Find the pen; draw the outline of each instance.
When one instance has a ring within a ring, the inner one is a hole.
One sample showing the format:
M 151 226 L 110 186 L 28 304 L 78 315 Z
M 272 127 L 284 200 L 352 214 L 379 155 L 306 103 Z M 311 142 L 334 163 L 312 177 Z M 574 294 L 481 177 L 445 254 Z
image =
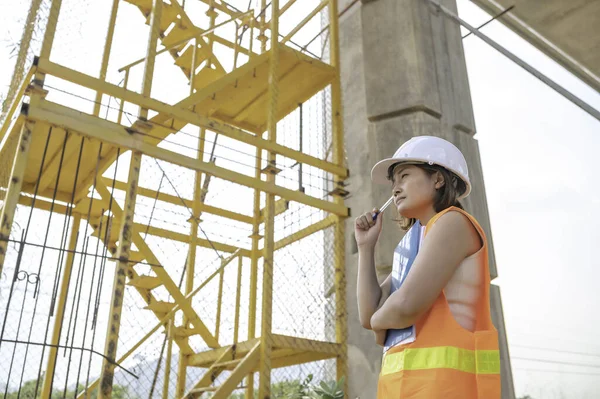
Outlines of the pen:
M 379 211 L 375 212 L 373 216 L 373 220 L 376 220 L 377 216 L 381 213 L 383 213 L 388 206 L 393 202 L 394 198 L 393 194 L 382 206 Z

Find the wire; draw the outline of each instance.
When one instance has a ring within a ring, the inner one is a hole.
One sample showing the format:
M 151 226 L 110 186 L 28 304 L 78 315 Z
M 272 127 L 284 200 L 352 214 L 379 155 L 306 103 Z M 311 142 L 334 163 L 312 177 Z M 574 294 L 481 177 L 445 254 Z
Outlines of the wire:
M 572 362 L 568 362 L 558 361 L 546 359 L 539 359 L 535 358 L 519 357 L 511 356 L 511 360 L 521 360 L 538 362 L 542 362 L 556 364 L 570 365 L 575 366 L 579 366 L 595 368 L 600 368 L 600 364 L 591 364 Z
M 591 356 L 600 358 L 600 354 L 572 351 L 563 350 L 548 348 L 523 345 L 510 345 L 510 347 L 516 347 L 530 349 L 536 350 L 540 350 L 552 352 L 563 353 L 578 355 Z
M 137 118 L 137 116 L 129 112 L 120 110 L 119 108 L 104 104 L 100 101 L 93 100 L 66 90 L 61 89 L 47 84 L 45 84 L 45 87 L 58 91 L 101 106 L 121 112 L 124 114 L 132 126 L 134 122 L 129 117 L 129 116 Z M 189 146 L 164 139 L 158 136 L 154 136 L 148 133 L 136 131 L 138 134 L 160 140 L 164 142 L 182 147 L 191 150 L 196 151 L 197 149 Z M 256 159 L 255 155 L 246 153 L 242 151 L 222 144 L 218 144 L 209 140 L 204 139 L 206 143 L 211 143 L 254 159 Z M 309 172 L 302 172 L 311 176 L 328 182 L 335 183 L 334 179 L 316 175 Z M 174 130 L 172 126 L 164 125 L 148 119 L 147 123 L 170 130 Z M 281 169 L 292 169 L 299 162 L 295 162 L 291 165 L 274 164 Z M 254 169 L 254 166 L 242 163 L 238 161 L 230 159 L 220 156 L 219 158 L 227 160 Z M 193 134 L 181 130 L 174 132 L 197 139 L 197 136 Z M 283 177 L 289 180 L 297 181 L 291 178 Z M 310 187 L 317 188 L 315 186 Z
M 143 132 L 139 131 L 134 131 L 143 136 L 149 137 L 163 142 L 164 143 L 172 144 L 190 150 L 196 151 L 196 148 L 183 144 L 168 140 L 159 136 L 155 136 L 148 133 Z M 255 169 L 255 165 L 250 165 L 242 162 L 225 157 L 221 156 L 217 158 L 238 164 L 249 168 L 253 170 Z M 277 177 L 289 180 L 295 183 L 299 181 L 294 178 L 289 177 L 282 175 L 278 175 Z M 320 178 L 323 180 L 333 183 L 336 182 L 332 179 L 330 179 L 313 175 L 308 172 L 306 174 Z M 306 187 L 310 187 L 317 190 L 326 191 L 323 188 L 309 184 L 305 184 Z M 276 167 L 291 169 L 296 165 L 286 167 L 282 165 L 275 164 Z M 256 158 L 256 156 L 238 151 L 247 156 Z M 217 145 L 221 146 L 223 145 L 208 141 L 207 142 Z M 126 117 L 133 126 L 133 123 L 126 114 Z M 162 125 L 158 124 L 156 125 L 167 127 Z M 232 149 L 228 147 L 224 148 Z
M 55 247 L 47 245 L 39 244 L 28 242 L 23 242 L 23 244 L 35 247 L 64 252 L 73 254 L 95 256 L 95 254 L 84 251 L 71 250 L 62 248 Z M 139 262 L 136 260 L 128 260 L 128 262 L 151 266 L 152 267 L 164 267 L 159 264 L 153 264 L 143 261 Z M 101 259 L 105 259 L 113 261 L 118 261 L 121 259 L 116 257 L 101 255 L 97 255 L 97 257 Z M 4 241 L 20 243 L 22 242 L 10 239 L 0 238 L 0 241 Z
M 55 345 L 46 343 L 42 343 L 30 341 L 12 340 L 6 339 L 2 339 L 1 342 L 7 342 L 17 344 L 24 344 L 36 346 L 50 347 L 70 349 L 85 351 L 96 354 L 96 355 L 100 356 L 110 363 L 120 368 L 124 371 L 137 379 L 140 379 L 137 375 L 125 368 L 118 363 L 103 354 L 92 349 L 85 348 L 81 347 L 70 346 L 64 345 Z
M 189 208 L 183 199 L 179 194 L 176 188 L 164 171 L 160 165 L 159 161 L 153 158 L 155 162 L 160 169 L 167 180 L 167 182 L 171 185 L 177 196 L 180 200 L 185 208 L 187 209 L 190 214 L 191 218 L 194 219 L 193 211 Z M 223 255 L 219 253 L 210 239 L 198 221 L 195 222 L 203 234 L 216 254 L 222 259 L 224 259 Z
M 585 372 L 567 371 L 552 370 L 536 369 L 522 368 L 516 367 L 515 370 L 529 371 L 534 372 L 546 372 L 550 373 L 567 374 L 585 375 L 589 375 L 600 376 L 600 373 L 587 373 Z

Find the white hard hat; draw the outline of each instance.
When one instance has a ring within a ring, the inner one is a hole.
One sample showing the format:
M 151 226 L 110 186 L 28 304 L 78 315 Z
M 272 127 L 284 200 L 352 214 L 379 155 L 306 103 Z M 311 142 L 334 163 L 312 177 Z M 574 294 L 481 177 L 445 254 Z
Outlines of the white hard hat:
M 467 197 L 471 191 L 471 187 L 466 160 L 461 152 L 455 145 L 441 138 L 432 136 L 418 136 L 412 138 L 399 147 L 392 157 L 380 161 L 372 168 L 371 175 L 373 182 L 380 184 L 389 184 L 388 173 L 390 166 L 399 163 L 425 163 L 431 165 L 438 165 L 452 172 L 462 180 L 466 186 L 465 192 L 460 195 L 459 199 Z

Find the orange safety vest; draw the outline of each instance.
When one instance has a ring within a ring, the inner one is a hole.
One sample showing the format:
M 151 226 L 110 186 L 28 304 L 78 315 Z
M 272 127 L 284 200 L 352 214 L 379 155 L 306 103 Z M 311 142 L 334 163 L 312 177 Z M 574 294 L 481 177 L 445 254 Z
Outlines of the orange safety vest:
M 453 317 L 443 290 L 428 312 L 424 314 L 416 324 L 416 340 L 411 343 L 390 348 L 383 357 L 381 373 L 379 377 L 377 399 L 493 399 L 500 398 L 500 363 L 498 334 L 491 321 L 489 291 L 490 280 L 488 260 L 488 249 L 484 231 L 474 218 L 466 212 L 456 207 L 450 207 L 435 215 L 426 226 L 425 234 L 442 215 L 450 211 L 457 211 L 468 217 L 479 233 L 483 242 L 481 265 L 484 269 L 484 290 L 477 304 L 477 318 L 475 331 L 471 332 L 460 326 Z

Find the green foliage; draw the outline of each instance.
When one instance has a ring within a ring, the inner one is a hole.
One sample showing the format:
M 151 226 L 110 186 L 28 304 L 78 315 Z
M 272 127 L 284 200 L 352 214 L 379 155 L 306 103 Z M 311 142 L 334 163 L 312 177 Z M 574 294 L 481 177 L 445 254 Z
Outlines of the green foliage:
M 344 395 L 342 388 L 344 383 L 344 377 L 337 382 L 333 381 L 329 382 L 322 382 L 318 385 L 312 384 L 313 376 L 311 373 L 307 378 L 302 381 L 297 380 L 283 381 L 273 384 L 271 388 L 271 399 L 343 399 Z M 245 394 L 242 392 L 231 395 L 228 399 L 245 399 Z M 258 393 L 255 389 L 254 398 L 258 399 Z
M 309 384 L 313 377 L 310 375 L 302 382 L 297 380 L 287 381 L 283 381 L 273 384 L 271 388 L 271 399 L 302 399 L 306 397 L 309 388 Z M 232 394 L 228 399 L 245 399 L 245 394 L 244 392 Z M 255 390 L 253 398 L 258 399 L 258 390 Z
M 33 380 L 27 381 L 21 387 L 20 395 L 18 389 L 9 392 L 5 397 L 4 393 L 0 393 L 0 399 L 17 399 L 18 396 L 21 399 L 34 399 L 37 381 L 37 379 Z M 131 395 L 126 387 L 118 385 L 114 385 L 113 388 L 112 399 L 134 399 L 138 396 Z M 66 395 L 62 389 L 53 389 L 51 396 L 51 399 L 62 399 L 63 397 L 67 397 L 71 398 L 76 396 L 75 391 L 67 390 Z M 98 394 L 96 389 L 94 390 L 86 396 L 90 399 L 97 399 Z M 42 385 L 42 381 L 40 381 L 37 391 L 38 391 L 38 399 L 40 398 Z M 83 391 L 84 386 L 80 384 L 78 388 L 77 392 Z
M 338 382 L 332 381 L 328 383 L 322 381 L 319 386 L 313 387 L 310 393 L 309 398 L 314 399 L 343 399 L 344 397 L 343 387 L 344 383 L 344 376 Z

